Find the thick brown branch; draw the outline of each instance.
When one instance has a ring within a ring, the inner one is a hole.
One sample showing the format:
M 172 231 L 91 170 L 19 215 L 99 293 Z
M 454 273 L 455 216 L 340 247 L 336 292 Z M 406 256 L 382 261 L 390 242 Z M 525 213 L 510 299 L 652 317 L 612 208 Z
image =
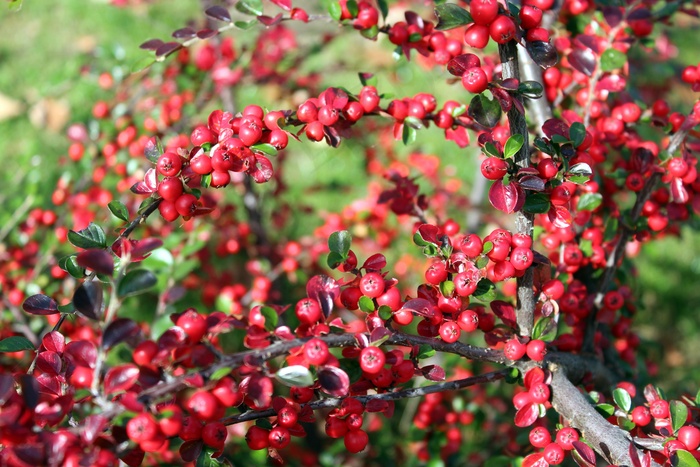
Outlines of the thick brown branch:
M 509 372 L 509 370 L 501 370 L 493 372 L 487 373 L 477 376 L 421 387 L 404 389 L 398 391 L 354 397 L 359 401 L 364 404 L 370 401 L 375 400 L 392 401 L 410 398 L 422 397 L 426 395 L 440 392 L 453 391 L 479 384 L 496 381 L 504 378 Z M 264 418 L 268 418 L 276 415 L 276 411 L 272 409 L 261 411 L 250 411 L 242 414 L 226 417 L 221 420 L 224 424 L 229 425 Z M 337 407 L 341 405 L 345 398 L 329 398 L 311 402 L 307 404 L 303 404 L 302 407 L 308 407 L 314 410 Z
M 517 279 L 517 294 L 516 317 L 520 335 L 530 337 L 533 328 L 535 307 L 535 298 L 533 290 L 533 277 L 534 267 L 529 267 L 523 276 Z M 529 146 L 529 136 L 525 116 L 518 111 L 515 105 L 507 113 L 511 135 L 522 135 L 524 142 L 522 147 L 515 157 L 515 162 L 518 167 L 530 167 Z M 502 75 L 504 79 L 512 78 L 520 80 L 519 63 L 517 49 L 517 45 L 514 40 L 499 46 L 499 53 L 502 66 Z M 534 220 L 534 215 L 521 211 L 516 214 L 516 232 L 532 236 Z M 522 102 L 520 95 L 514 97 Z
M 569 380 L 561 367 L 550 365 L 553 375 L 551 384 L 552 392 L 552 407 L 574 427 L 580 430 L 587 443 L 610 464 L 624 466 L 630 466 L 634 465 L 629 453 L 632 440 L 629 434 L 620 428 L 607 422 L 595 409 L 584 396 Z M 653 467 L 659 465 L 652 462 Z

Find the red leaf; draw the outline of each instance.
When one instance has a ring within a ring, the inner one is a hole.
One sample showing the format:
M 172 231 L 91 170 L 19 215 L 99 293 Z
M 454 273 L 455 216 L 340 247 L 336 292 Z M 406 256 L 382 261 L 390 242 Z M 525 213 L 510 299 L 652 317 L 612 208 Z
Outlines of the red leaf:
M 141 49 L 148 50 L 155 50 L 162 45 L 163 45 L 163 41 L 159 39 L 152 39 L 143 43 L 139 46 Z
M 620 75 L 609 74 L 600 80 L 596 86 L 596 91 L 605 90 L 612 92 L 619 92 L 625 89 L 627 83 L 625 78 Z
M 266 15 L 258 16 L 257 18 L 259 22 L 268 27 L 273 26 L 281 22 L 282 18 L 282 14 L 281 13 L 277 15 L 274 18 Z
M 319 302 L 326 318 L 329 316 L 333 309 L 335 300 L 340 296 L 340 286 L 335 280 L 325 275 L 316 275 L 307 282 L 306 289 L 308 297 L 315 299 Z
M 657 400 L 660 400 L 661 398 L 658 393 L 656 389 L 653 385 L 649 384 L 644 388 L 644 394 L 646 401 L 650 403 Z
M 349 378 L 346 372 L 339 368 L 331 366 L 322 366 L 317 373 L 318 380 L 322 390 L 332 396 L 337 397 L 343 397 L 348 394 L 350 383 Z
M 446 377 L 445 370 L 441 367 L 437 365 L 428 365 L 420 369 L 424 377 L 429 380 L 434 381 L 444 381 Z
M 272 165 L 270 161 L 267 157 L 257 154 L 255 156 L 255 162 L 248 170 L 248 174 L 254 179 L 256 183 L 263 183 L 269 181 L 273 174 L 273 169 Z
M 67 344 L 65 350 L 65 356 L 69 357 L 75 365 L 82 366 L 90 368 L 94 368 L 97 355 L 97 349 L 95 344 L 89 341 L 83 340 L 76 340 Z
M 515 425 L 519 427 L 526 427 L 532 425 L 537 419 L 539 415 L 539 408 L 537 403 L 532 402 L 527 404 L 517 411 L 515 418 Z
M 140 329 L 137 323 L 130 319 L 126 318 L 118 318 L 108 325 L 103 334 L 101 346 L 105 349 L 109 349 L 121 342 L 138 334 Z
M 47 296 L 42 294 L 37 294 L 29 297 L 23 302 L 22 307 L 25 312 L 37 315 L 50 315 L 58 313 L 57 303 L 54 300 Z
M 449 73 L 455 76 L 461 77 L 468 69 L 480 66 L 480 59 L 475 55 L 470 53 L 466 53 L 457 56 L 451 59 L 447 64 L 447 69 Z
M 127 363 L 127 364 L 116 366 L 110 369 L 105 376 L 104 385 L 106 394 L 113 394 L 117 392 L 125 391 L 135 384 L 139 377 L 139 368 L 135 365 L 131 363 Z
M 89 249 L 77 254 L 76 261 L 79 266 L 89 269 L 99 274 L 111 276 L 114 270 L 114 259 L 111 253 L 105 250 L 99 249 Z
M 384 268 L 387 264 L 386 259 L 384 255 L 379 253 L 376 253 L 369 257 L 364 263 L 362 267 L 370 271 L 378 271 Z
M 37 358 L 36 365 L 38 369 L 45 373 L 53 375 L 58 375 L 62 368 L 62 362 L 60 356 L 56 352 L 50 351 L 41 352 Z
M 470 141 L 468 133 L 464 127 L 460 126 L 454 129 L 450 128 L 445 130 L 445 139 L 453 141 L 461 148 L 468 147 Z
M 555 227 L 560 228 L 566 228 L 570 226 L 573 220 L 572 216 L 569 210 L 562 206 L 558 206 L 552 205 L 548 212 L 548 216 L 549 220 Z
M 572 444 L 576 452 L 584 463 L 583 465 L 587 467 L 595 467 L 596 461 L 595 453 L 591 447 L 584 443 L 580 441 L 574 441 Z M 577 461 L 578 465 L 582 465 L 578 460 Z
M 551 139 L 555 135 L 559 135 L 564 137 L 568 139 L 569 133 L 569 126 L 562 121 L 556 118 L 553 118 L 548 120 L 543 124 L 542 129 L 546 136 Z
M 366 412 L 383 412 L 389 408 L 389 403 L 386 401 L 375 399 L 371 399 L 373 400 L 369 400 L 365 406 Z
M 671 180 L 671 193 L 673 201 L 676 203 L 684 204 L 688 202 L 689 198 L 689 194 L 685 187 L 681 178 L 675 177 Z
M 292 7 L 292 3 L 291 0 L 269 0 L 273 3 L 286 11 L 291 11 Z
M 509 214 L 521 209 L 524 203 L 525 199 L 524 191 L 517 182 L 511 181 L 508 185 L 504 185 L 502 180 L 496 180 L 492 185 L 489 191 L 489 201 L 495 208 Z
M 172 37 L 178 39 L 189 39 L 195 36 L 196 36 L 196 31 L 190 27 L 186 27 L 177 30 L 172 33 Z
M 192 462 L 196 461 L 202 452 L 203 444 L 202 440 L 195 440 L 191 441 L 187 441 L 182 444 L 179 449 L 179 453 L 181 458 L 184 462 Z
M 516 328 L 517 324 L 514 306 L 504 301 L 496 300 L 490 303 L 490 307 L 503 323 L 512 328 Z
M 42 339 L 42 344 L 46 350 L 57 352 L 58 354 L 62 354 L 65 349 L 65 338 L 60 332 L 56 331 L 51 331 L 45 335 Z
M 416 298 L 408 300 L 402 307 L 401 310 L 409 310 L 418 315 L 424 317 L 431 318 L 435 313 L 435 307 L 428 300 L 420 298 Z
M 545 190 L 545 181 L 538 176 L 532 175 L 524 175 L 519 178 L 519 182 L 521 186 L 525 189 L 540 192 Z
M 102 432 L 108 421 L 106 417 L 101 415 L 89 415 L 85 420 L 80 431 L 80 435 L 84 442 L 89 445 L 93 443 Z
M 167 42 L 158 47 L 155 52 L 157 57 L 161 57 L 169 55 L 178 50 L 182 48 L 182 45 L 178 42 Z
M 537 452 L 539 453 L 534 453 L 527 456 L 523 461 L 521 467 L 549 467 L 549 463 L 544 460 L 544 456 L 542 452 Z
M 628 453 L 633 465 L 633 467 L 642 467 L 641 461 L 639 457 L 637 449 L 634 444 L 635 443 L 631 443 L 629 444 Z
M 570 65 L 576 70 L 590 77 L 593 73 L 596 67 L 596 57 L 593 51 L 587 48 L 585 49 L 578 48 L 571 52 L 568 57 Z
M 430 224 L 424 224 L 419 227 L 417 234 L 418 233 L 424 241 L 438 245 L 439 243 L 437 236 L 439 232 L 439 228 L 437 226 Z
M 545 375 L 544 370 L 538 367 L 534 367 L 526 372 L 523 382 L 526 389 L 530 389 L 534 385 L 545 381 Z
M 131 262 L 139 262 L 148 257 L 152 251 L 162 246 L 164 242 L 160 239 L 154 238 L 148 238 L 141 240 L 133 240 L 120 238 L 112 245 L 112 250 L 116 255 L 120 257 L 127 253 L 131 255 Z

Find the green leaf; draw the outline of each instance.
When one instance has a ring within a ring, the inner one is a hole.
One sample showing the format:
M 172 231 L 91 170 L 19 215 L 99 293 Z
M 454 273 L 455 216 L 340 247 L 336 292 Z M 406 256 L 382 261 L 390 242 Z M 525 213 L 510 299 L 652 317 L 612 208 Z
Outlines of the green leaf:
M 496 297 L 495 289 L 495 285 L 490 280 L 486 278 L 482 278 L 479 282 L 476 290 L 472 295 L 478 300 L 484 302 L 488 302 L 493 301 Z
M 669 403 L 671 423 L 674 434 L 677 434 L 678 430 L 686 423 L 688 414 L 688 408 L 682 401 L 674 400 Z
M 558 134 L 554 134 L 551 138 L 551 140 L 555 143 L 560 144 L 564 144 L 570 142 L 570 140 L 568 138 Z
M 592 211 L 599 207 L 603 200 L 601 193 L 585 193 L 580 196 L 577 206 L 578 211 Z
M 575 147 L 579 147 L 583 142 L 586 136 L 586 130 L 584 125 L 578 122 L 574 122 L 571 126 L 569 130 L 569 138 L 573 143 Z
M 453 3 L 444 3 L 435 7 L 435 14 L 438 19 L 438 22 L 434 29 L 441 31 L 452 29 L 474 22 L 469 12 L 463 8 Z
M 263 14 L 263 9 L 262 0 L 240 0 L 236 3 L 235 8 L 240 12 L 248 15 L 259 16 Z
M 108 204 L 108 208 L 113 215 L 119 219 L 126 222 L 129 220 L 129 215 L 128 210 L 124 204 L 118 200 L 114 200 Z
M 366 38 L 372 40 L 376 40 L 377 37 L 379 33 L 379 29 L 377 25 L 373 25 L 373 26 L 367 29 L 362 29 L 360 32 L 361 35 Z
M 328 241 L 329 251 L 337 253 L 346 258 L 349 252 L 351 245 L 352 240 L 352 236 L 348 230 L 333 232 L 329 237 Z
M 449 280 L 447 280 L 440 283 L 440 288 L 441 294 L 445 297 L 452 297 L 453 293 L 454 293 L 455 287 L 454 282 Z
M 415 117 L 409 116 L 405 118 L 404 122 L 405 126 L 407 124 L 413 128 L 417 130 L 425 128 L 422 121 L 419 118 Z
M 490 142 L 487 142 L 482 149 L 485 154 L 491 157 L 496 157 L 500 158 L 502 156 L 501 155 L 494 144 Z
M 268 143 L 261 143 L 251 146 L 250 148 L 271 156 L 275 156 L 278 152 L 276 148 L 272 145 Z
M 557 337 L 558 331 L 557 323 L 553 316 L 543 317 L 536 322 L 533 331 L 532 339 L 539 339 L 544 341 L 549 342 L 553 340 Z
M 616 388 L 613 392 L 613 398 L 618 407 L 622 410 L 627 413 L 631 408 L 631 397 L 629 393 L 625 389 L 621 388 Z
M 314 378 L 309 369 L 302 365 L 292 365 L 279 369 L 275 375 L 275 378 L 283 384 L 290 387 L 307 387 L 314 384 Z
M 264 306 L 259 310 L 265 319 L 265 330 L 272 332 L 276 328 L 279 321 L 279 316 L 275 310 L 270 307 Z
M 328 267 L 332 269 L 336 269 L 339 266 L 344 263 L 347 258 L 340 254 L 336 252 L 330 252 L 327 258 L 327 263 Z
M 213 447 L 204 446 L 196 461 L 195 467 L 218 467 L 224 465 L 216 459 L 211 456 L 217 451 Z
M 156 285 L 157 281 L 157 278 L 154 273 L 149 270 L 143 269 L 137 269 L 129 272 L 123 277 L 122 277 L 117 286 L 117 293 L 118 297 L 123 298 L 139 294 Z
M 232 368 L 228 367 L 224 367 L 217 369 L 209 378 L 209 380 L 214 381 L 218 381 L 232 372 Z
M 499 123 L 502 114 L 502 110 L 499 103 L 494 99 L 490 99 L 482 94 L 480 94 L 473 97 L 468 108 L 468 115 L 481 125 L 488 128 L 493 128 Z
M 376 86 L 378 81 L 376 76 L 374 74 L 370 73 L 364 73 L 360 72 L 358 74 L 360 81 L 363 86 Z
M 567 180 L 573 183 L 578 185 L 582 185 L 588 182 L 589 180 L 589 176 L 583 175 L 575 175 L 567 177 Z
M 253 19 L 255 20 L 243 21 L 239 20 L 234 22 L 234 26 L 239 29 L 244 31 L 250 29 L 258 23 L 257 19 Z
M 593 253 L 593 248 L 592 241 L 587 239 L 582 239 L 579 243 L 579 247 L 586 257 L 592 257 Z
M 626 417 L 620 417 L 622 416 L 618 417 L 617 418 L 617 423 L 620 428 L 626 431 L 630 431 L 636 427 L 635 423 L 631 420 Z
M 0 352 L 14 352 L 26 350 L 35 350 L 33 344 L 26 337 L 20 336 L 11 336 L 0 341 Z
M 489 241 L 487 241 L 483 243 L 482 250 L 481 254 L 487 254 L 492 250 L 494 245 L 493 242 Z
M 508 138 L 505 145 L 504 150 L 504 158 L 511 158 L 515 156 L 522 147 L 524 143 L 524 137 L 519 134 L 515 134 Z
M 533 144 L 538 149 L 546 154 L 551 155 L 555 153 L 554 149 L 551 144 L 550 144 L 546 141 L 540 137 L 536 137 Z
M 335 21 L 340 21 L 342 14 L 342 10 L 340 5 L 337 0 L 325 0 L 324 3 L 329 14 Z
M 404 145 L 408 145 L 414 143 L 416 138 L 416 129 L 409 125 L 404 123 L 403 125 L 402 138 Z
M 386 305 L 383 305 L 379 307 L 378 312 L 380 318 L 385 321 L 389 320 L 393 315 L 393 312 L 390 307 Z
M 101 227 L 91 222 L 86 228 L 77 232 L 72 230 L 69 231 L 68 235 L 68 239 L 74 246 L 85 249 L 96 248 L 106 248 L 106 237 L 104 232 Z
M 536 81 L 525 81 L 520 83 L 518 89 L 518 93 L 531 98 L 540 98 L 544 91 L 542 84 Z
M 674 467 L 700 467 L 700 465 L 693 455 L 689 452 L 685 450 L 677 450 L 671 457 L 671 465 Z
M 386 0 L 377 0 L 377 4 L 382 15 L 382 18 L 385 19 L 387 18 L 389 7 L 388 9 L 388 4 Z
M 550 203 L 549 198 L 546 194 L 542 193 L 529 193 L 526 197 L 525 202 L 523 207 L 523 211 L 530 213 L 547 213 L 550 208 Z
M 604 404 L 599 404 L 595 406 L 596 410 L 600 413 L 607 418 L 613 415 L 615 411 L 615 407 L 611 404 L 603 403 Z
M 486 267 L 488 265 L 489 259 L 487 256 L 481 255 L 477 258 L 475 265 L 476 263 L 477 268 L 482 269 Z
M 456 118 L 460 116 L 467 110 L 467 106 L 465 105 L 460 105 L 460 106 L 453 109 L 450 115 L 454 118 Z
M 373 301 L 371 297 L 366 296 L 362 296 L 359 300 L 359 307 L 362 312 L 369 313 L 373 312 L 376 309 Z
M 424 345 L 420 345 L 417 358 L 420 359 L 430 358 L 436 354 L 436 352 L 431 346 L 427 344 L 422 344 Z
M 601 69 L 604 71 L 610 71 L 622 68 L 627 61 L 627 56 L 619 50 L 613 48 L 609 48 L 602 53 L 600 59 Z
M 77 278 L 83 278 L 85 275 L 85 269 L 81 267 L 77 264 L 77 254 L 73 254 L 59 259 L 58 264 L 60 268 L 69 273 L 72 277 Z

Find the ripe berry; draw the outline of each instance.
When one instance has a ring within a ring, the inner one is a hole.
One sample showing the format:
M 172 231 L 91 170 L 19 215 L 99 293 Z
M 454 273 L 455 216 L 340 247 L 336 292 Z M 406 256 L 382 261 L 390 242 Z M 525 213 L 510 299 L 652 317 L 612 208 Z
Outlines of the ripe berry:
M 206 332 L 207 328 L 206 319 L 192 308 L 190 308 L 180 315 L 176 321 L 176 325 L 183 329 L 183 330 L 188 337 L 190 343 L 194 343 L 199 342 Z
M 500 180 L 507 174 L 508 170 L 508 164 L 505 160 L 495 157 L 488 157 L 481 163 L 481 172 L 484 177 L 490 180 Z
M 312 324 L 321 320 L 322 316 L 322 311 L 318 301 L 310 298 L 306 298 L 297 302 L 295 309 L 295 313 L 301 322 L 307 324 Z
M 218 401 L 214 395 L 205 390 L 199 390 L 192 395 L 186 402 L 186 408 L 198 419 L 204 421 L 211 421 L 217 418 L 219 405 Z
M 245 437 L 248 447 L 252 450 L 257 450 L 266 449 L 270 445 L 269 438 L 269 431 L 253 424 L 248 430 Z
M 542 20 L 543 14 L 542 10 L 533 5 L 524 5 L 521 9 L 519 15 L 520 22 L 523 29 L 530 29 L 535 28 L 539 26 Z
M 489 26 L 496 18 L 498 16 L 499 4 L 496 0 L 473 0 L 470 5 L 470 12 L 475 24 L 482 25 Z
M 631 413 L 632 420 L 636 425 L 640 426 L 644 426 L 648 425 L 651 421 L 652 417 L 650 411 L 647 407 L 643 406 L 638 406 L 633 409 Z
M 445 321 L 440 327 L 439 332 L 440 336 L 445 342 L 450 343 L 456 342 L 459 339 L 461 331 L 459 326 L 456 322 L 452 321 Z
M 468 309 L 461 312 L 458 317 L 457 323 L 461 329 L 467 332 L 471 332 L 475 331 L 478 327 L 479 321 L 479 316 L 474 310 Z
M 376 298 L 383 294 L 385 286 L 383 277 L 378 273 L 372 272 L 364 275 L 360 280 L 359 286 L 360 290 L 364 295 L 372 298 Z
M 318 121 L 312 121 L 306 126 L 305 131 L 306 136 L 312 141 L 317 141 L 315 142 L 321 141 L 324 137 L 324 131 L 323 124 Z
M 512 250 L 510 254 L 510 262 L 516 270 L 521 271 L 525 270 L 532 265 L 534 258 L 534 254 L 530 248 L 521 247 L 517 247 Z
M 533 402 L 537 403 L 542 404 L 548 401 L 551 394 L 550 388 L 547 384 L 543 383 L 537 383 L 532 386 L 529 391 Z
M 528 342 L 526 352 L 529 358 L 535 361 L 543 361 L 546 353 L 546 346 L 544 341 L 538 339 L 534 339 Z
M 152 364 L 153 359 L 158 351 L 158 346 L 155 342 L 150 340 L 146 340 L 137 345 L 133 351 L 132 358 L 135 363 L 140 366 L 148 365 Z
M 369 438 L 366 432 L 362 430 L 350 431 L 344 435 L 344 444 L 346 449 L 351 453 L 358 453 L 362 451 L 367 446 Z
M 556 441 L 564 450 L 569 451 L 574 449 L 573 442 L 580 440 L 578 431 L 571 427 L 567 427 L 559 430 L 556 436 Z
M 397 311 L 401 306 L 402 302 L 401 297 L 401 293 L 397 287 L 392 287 L 385 290 L 383 294 L 376 298 L 377 304 L 379 306 L 387 306 L 393 311 Z
M 463 271 L 455 276 L 453 280 L 455 286 L 455 290 L 459 296 L 464 297 L 471 295 L 475 292 L 478 284 L 478 280 L 475 276 L 471 271 Z
M 692 451 L 697 449 L 700 445 L 700 429 L 694 426 L 684 426 L 679 429 L 678 434 L 678 440 L 682 442 L 686 446 L 687 450 Z
M 504 44 L 514 38 L 516 31 L 516 27 L 514 21 L 508 16 L 504 15 L 500 15 L 489 25 L 489 33 L 492 39 L 499 44 Z
M 291 435 L 288 429 L 282 426 L 278 426 L 273 428 L 270 432 L 268 436 L 269 442 L 270 447 L 277 449 L 282 449 L 289 445 L 291 441 Z
M 544 460 L 548 462 L 551 465 L 557 465 L 562 463 L 565 457 L 565 453 L 563 449 L 559 444 L 555 443 L 551 443 L 546 446 L 543 452 L 544 456 Z
M 157 168 L 158 172 L 164 176 L 169 177 L 173 177 L 177 175 L 180 171 L 182 166 L 182 161 L 179 155 L 170 152 L 166 152 L 160 156 L 157 163 Z
M 447 279 L 447 272 L 445 264 L 443 261 L 434 261 L 428 268 L 425 273 L 425 278 L 427 282 L 434 285 L 438 285 Z
M 228 434 L 226 427 L 223 423 L 217 421 L 206 424 L 202 430 L 202 440 L 207 445 L 219 449 L 223 448 Z
M 475 258 L 481 254 L 483 250 L 483 243 L 481 239 L 478 235 L 474 234 L 469 234 L 459 243 L 459 247 L 461 251 L 471 258 Z
M 295 426 L 298 420 L 298 413 L 292 406 L 286 406 L 278 411 L 277 416 L 277 421 L 279 425 L 285 427 L 289 428 Z
M 464 42 L 468 45 L 472 47 L 477 49 L 481 49 L 485 48 L 488 43 L 489 39 L 489 29 L 487 25 L 471 24 L 466 30 L 464 36 Z
M 369 374 L 376 374 L 382 369 L 385 363 L 385 356 L 383 351 L 377 347 L 372 346 L 363 348 L 360 354 L 360 366 L 363 371 Z
M 466 70 L 462 76 L 462 83 L 465 89 L 474 94 L 478 94 L 486 90 L 488 86 L 488 78 L 482 67 L 473 67 Z
M 318 108 L 313 102 L 307 101 L 300 105 L 297 111 L 297 119 L 302 122 L 307 123 L 315 122 L 318 118 Z
M 159 429 L 157 424 L 152 415 L 146 413 L 142 413 L 128 421 L 126 428 L 127 436 L 136 443 L 153 440 L 158 434 Z
M 542 427 L 535 427 L 530 431 L 529 436 L 529 440 L 532 445 L 537 448 L 543 448 L 551 443 L 551 436 L 549 432 L 546 428 Z
M 669 405 L 667 401 L 663 400 L 657 400 L 650 403 L 650 412 L 653 417 L 657 419 L 663 419 L 669 417 Z
M 186 217 L 190 217 L 196 212 L 198 199 L 193 195 L 188 193 L 186 194 L 182 194 L 175 202 L 175 207 L 177 211 L 181 216 Z
M 526 345 L 521 343 L 517 338 L 510 338 L 506 343 L 504 349 L 504 353 L 507 358 L 514 361 L 520 360 L 526 353 Z
M 325 430 L 326 434 L 331 438 L 335 439 L 343 437 L 348 431 L 348 427 L 344 420 L 334 416 L 330 416 L 326 418 Z
M 323 341 L 317 338 L 314 338 L 305 343 L 303 347 L 305 359 L 312 365 L 321 365 L 325 363 L 330 355 L 327 344 Z
M 157 190 L 159 195 L 164 199 L 168 201 L 174 202 L 181 196 L 183 192 L 183 188 L 182 181 L 178 178 L 166 178 L 159 183 Z

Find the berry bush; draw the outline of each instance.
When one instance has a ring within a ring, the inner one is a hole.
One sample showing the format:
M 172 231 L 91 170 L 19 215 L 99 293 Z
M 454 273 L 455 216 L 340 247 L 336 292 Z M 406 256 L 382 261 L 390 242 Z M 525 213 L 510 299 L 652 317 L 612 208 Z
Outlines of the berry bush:
M 700 458 L 700 394 L 657 387 L 660 361 L 654 342 L 636 332 L 643 306 L 635 259 L 645 245 L 680 235 L 684 226 L 696 226 L 700 205 L 697 154 L 700 150 L 700 63 L 685 63 L 663 81 L 652 77 L 677 52 L 672 30 L 696 22 L 700 8 L 688 1 L 490 0 L 443 2 L 236 0 L 192 5 L 189 19 L 163 37 L 142 36 L 143 59 L 126 64 L 120 53 L 85 64 L 79 78 L 97 84 L 82 115 L 65 126 L 66 152 L 55 164 L 62 174 L 51 182 L 51 206 L 34 207 L 30 196 L 0 231 L 0 326 L 0 466 L 67 465 L 469 465 L 543 467 L 551 465 L 698 466 Z M 113 14 L 157 8 L 154 1 L 111 0 Z

